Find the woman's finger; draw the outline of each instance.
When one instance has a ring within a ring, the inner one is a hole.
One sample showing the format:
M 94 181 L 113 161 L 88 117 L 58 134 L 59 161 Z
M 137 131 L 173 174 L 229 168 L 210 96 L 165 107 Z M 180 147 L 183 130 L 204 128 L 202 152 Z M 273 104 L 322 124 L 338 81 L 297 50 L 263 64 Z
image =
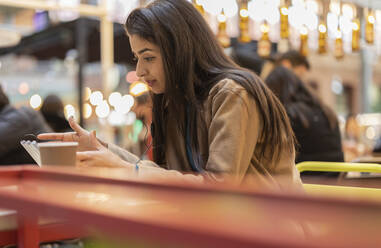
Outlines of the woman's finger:
M 69 119 L 69 124 L 72 129 L 80 135 L 85 134 L 88 132 L 84 129 L 75 121 L 73 116 L 72 115 Z
M 69 136 L 76 135 L 76 133 L 75 132 L 72 132 L 68 133 L 45 133 L 37 135 L 37 138 L 41 140 L 55 140 L 66 141 L 65 139 Z

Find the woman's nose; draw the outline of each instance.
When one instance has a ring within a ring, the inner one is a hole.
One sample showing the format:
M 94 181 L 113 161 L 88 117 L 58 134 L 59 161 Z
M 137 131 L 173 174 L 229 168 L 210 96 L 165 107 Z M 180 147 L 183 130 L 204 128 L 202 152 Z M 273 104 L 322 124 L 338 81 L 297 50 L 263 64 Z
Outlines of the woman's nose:
M 139 62 L 139 60 L 136 66 L 136 74 L 139 78 L 144 77 L 147 73 L 145 69 L 143 67 Z

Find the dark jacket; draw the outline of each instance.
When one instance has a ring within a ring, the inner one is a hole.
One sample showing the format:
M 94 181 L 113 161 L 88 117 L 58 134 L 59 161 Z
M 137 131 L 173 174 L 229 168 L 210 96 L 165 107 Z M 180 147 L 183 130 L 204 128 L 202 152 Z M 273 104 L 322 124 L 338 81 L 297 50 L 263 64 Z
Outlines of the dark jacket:
M 17 109 L 7 104 L 0 112 L 0 165 L 27 164 L 35 164 L 34 160 L 30 156 L 21 145 L 20 142 L 24 137 L 25 134 L 32 134 L 36 135 L 40 133 L 51 132 L 51 130 L 43 119 L 39 113 L 30 108 L 24 107 Z
M 373 153 L 381 153 L 381 137 L 379 137 L 373 149 Z
M 344 162 L 344 155 L 342 149 L 340 130 L 337 123 L 334 129 L 331 128 L 328 121 L 321 108 L 317 107 L 312 107 L 306 116 L 309 121 L 309 127 L 305 128 L 302 124 L 299 118 L 293 118 L 290 115 L 291 124 L 297 140 L 299 144 L 297 150 L 296 159 L 296 163 L 307 161 L 317 161 L 340 162 Z M 308 175 L 312 174 L 315 175 L 320 174 L 315 172 L 307 172 L 302 175 Z

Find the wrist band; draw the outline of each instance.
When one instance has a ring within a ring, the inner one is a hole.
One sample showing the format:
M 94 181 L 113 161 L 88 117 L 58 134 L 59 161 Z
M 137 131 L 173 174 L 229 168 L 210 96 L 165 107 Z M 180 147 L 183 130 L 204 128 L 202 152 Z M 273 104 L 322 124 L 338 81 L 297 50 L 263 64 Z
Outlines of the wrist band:
M 138 172 L 139 170 L 139 163 L 141 160 L 140 158 L 135 164 L 135 171 Z

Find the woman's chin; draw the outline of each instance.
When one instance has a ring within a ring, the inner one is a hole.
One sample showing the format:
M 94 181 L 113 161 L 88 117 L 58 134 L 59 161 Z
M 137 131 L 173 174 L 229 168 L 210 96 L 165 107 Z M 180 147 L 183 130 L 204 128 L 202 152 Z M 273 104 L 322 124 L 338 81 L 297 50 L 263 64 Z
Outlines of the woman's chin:
M 151 92 L 154 94 L 163 94 L 164 92 L 164 90 L 156 89 L 158 88 L 152 87 L 154 88 L 150 88 Z

